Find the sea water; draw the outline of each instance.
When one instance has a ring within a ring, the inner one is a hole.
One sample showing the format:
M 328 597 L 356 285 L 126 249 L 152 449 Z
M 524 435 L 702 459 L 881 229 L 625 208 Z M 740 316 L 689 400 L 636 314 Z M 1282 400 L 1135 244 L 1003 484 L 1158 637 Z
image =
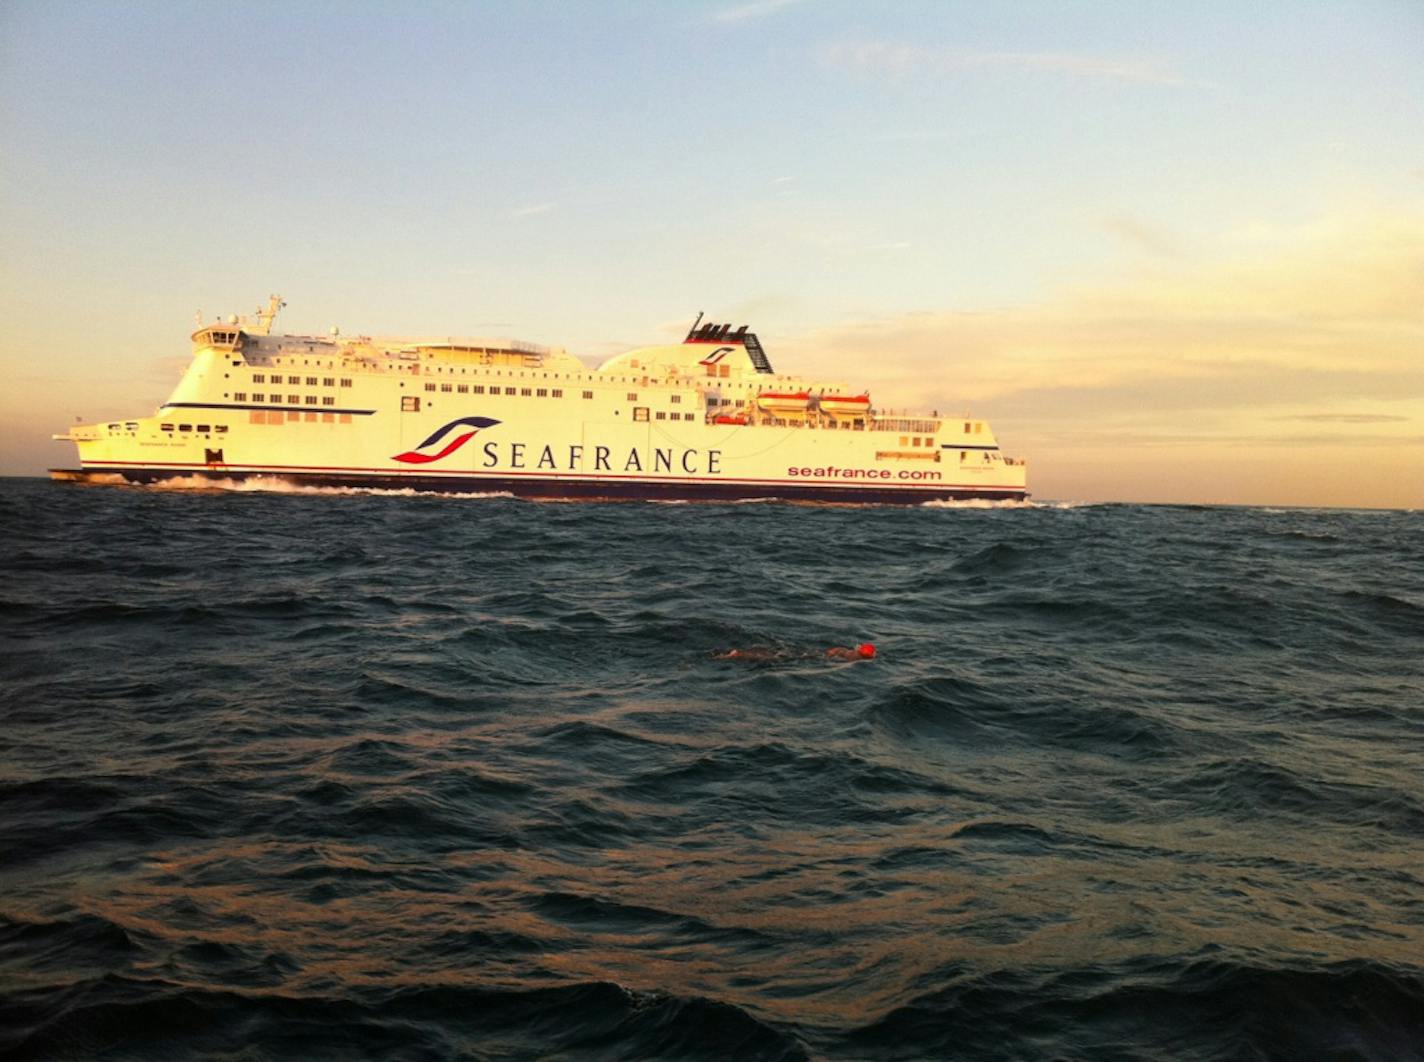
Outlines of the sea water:
M 1116 505 L 885 508 L 527 503 L 512 499 L 84 487 L 0 480 L 0 1052 L 23 1058 L 738 1058 L 1424 1058 L 1424 518 L 1419 513 Z M 827 661 L 824 648 L 867 641 L 880 650 L 868 663 Z M 717 660 L 719 651 L 753 646 L 770 660 Z

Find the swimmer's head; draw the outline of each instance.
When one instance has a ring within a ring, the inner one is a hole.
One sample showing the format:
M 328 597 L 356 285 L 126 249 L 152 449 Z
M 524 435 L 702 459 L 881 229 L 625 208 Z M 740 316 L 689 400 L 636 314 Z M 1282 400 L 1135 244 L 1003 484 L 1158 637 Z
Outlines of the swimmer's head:
M 876 650 L 873 644 L 869 643 L 863 643 L 857 646 L 856 651 L 859 657 L 869 659 L 874 658 L 876 654 Z

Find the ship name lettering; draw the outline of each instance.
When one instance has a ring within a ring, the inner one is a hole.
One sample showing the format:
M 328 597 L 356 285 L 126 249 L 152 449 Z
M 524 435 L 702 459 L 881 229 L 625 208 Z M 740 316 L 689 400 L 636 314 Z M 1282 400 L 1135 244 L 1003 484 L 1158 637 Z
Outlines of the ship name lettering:
M 585 466 L 585 445 L 568 444 L 566 465 L 561 468 L 559 459 L 561 452 L 550 444 L 490 440 L 482 444 L 481 467 L 488 469 L 506 468 L 524 471 L 532 466 L 543 471 L 594 472 L 613 472 L 615 461 L 623 460 L 621 472 L 642 473 L 669 473 L 680 472 L 690 475 L 721 475 L 722 450 L 630 447 L 626 450 L 603 445 L 592 446 L 592 469 Z

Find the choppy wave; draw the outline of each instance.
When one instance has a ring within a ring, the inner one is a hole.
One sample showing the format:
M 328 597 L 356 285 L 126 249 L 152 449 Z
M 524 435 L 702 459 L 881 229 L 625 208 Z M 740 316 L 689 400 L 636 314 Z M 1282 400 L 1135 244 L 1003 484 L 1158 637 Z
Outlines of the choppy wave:
M 21 1058 L 1026 1058 L 1424 1058 L 1424 870 L 1418 739 L 1424 720 L 1424 528 L 1417 514 L 1040 503 L 899 510 L 781 505 L 547 505 L 315 488 L 210 490 L 80 490 L 31 481 L 0 484 L 0 840 L 0 1054 Z M 839 663 L 826 647 L 875 642 L 874 662 Z

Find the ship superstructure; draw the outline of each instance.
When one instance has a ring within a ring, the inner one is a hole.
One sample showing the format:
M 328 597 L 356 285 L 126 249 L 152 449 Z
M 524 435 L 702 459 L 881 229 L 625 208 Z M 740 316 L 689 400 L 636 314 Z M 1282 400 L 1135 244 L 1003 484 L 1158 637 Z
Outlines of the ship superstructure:
M 306 484 L 510 493 L 518 496 L 564 498 L 732 499 L 766 497 L 837 502 L 912 503 L 938 499 L 1023 499 L 1027 495 L 1025 462 L 1004 456 L 988 424 L 978 419 L 893 415 L 875 408 L 870 393 L 775 372 L 756 334 L 744 326 L 695 322 L 681 343 L 629 350 L 592 369 L 566 351 L 507 339 L 390 338 L 274 335 L 270 327 L 283 303 L 275 296 L 255 315 L 202 325 L 192 334 L 193 358 L 169 399 L 150 417 L 75 427 L 59 436 L 77 444 L 81 468 L 51 472 L 56 479 L 142 482 L 189 477 L 225 480 L 265 477 Z

